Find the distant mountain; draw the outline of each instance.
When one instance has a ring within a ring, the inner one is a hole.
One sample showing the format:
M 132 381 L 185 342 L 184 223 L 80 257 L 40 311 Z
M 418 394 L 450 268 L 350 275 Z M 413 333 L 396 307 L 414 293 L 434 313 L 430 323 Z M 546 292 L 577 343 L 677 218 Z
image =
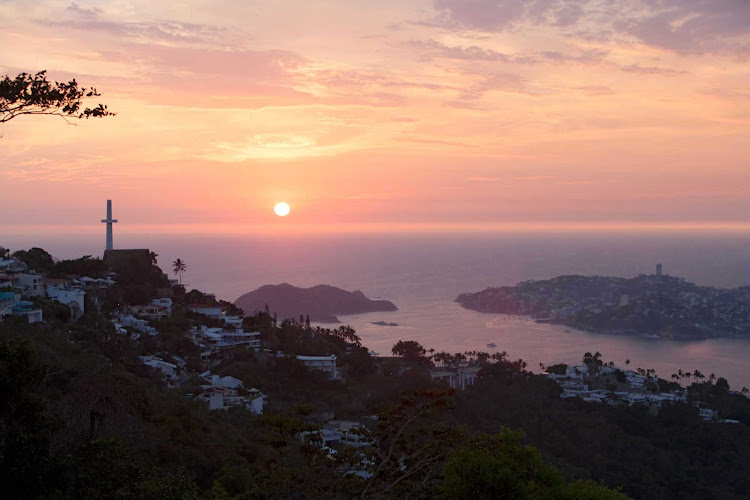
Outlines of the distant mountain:
M 630 279 L 601 276 L 561 276 L 550 280 L 526 281 L 513 286 L 490 288 L 474 293 L 463 293 L 455 300 L 465 308 L 482 312 L 525 315 L 531 316 L 542 322 L 558 323 L 581 329 L 598 332 L 626 334 L 645 334 L 674 339 L 692 339 L 714 337 L 750 337 L 750 287 L 728 289 L 700 286 L 687 282 L 683 279 L 665 275 L 642 275 Z
M 309 316 L 312 322 L 336 323 L 340 321 L 335 315 L 360 314 L 358 313 L 395 311 L 399 309 L 391 302 L 386 300 L 370 300 L 360 291 L 351 292 L 329 285 L 319 285 L 309 288 L 299 288 L 286 283 L 276 285 L 265 285 L 238 298 L 234 303 L 247 314 L 251 314 L 255 311 L 263 311 L 267 303 L 271 314 L 276 313 L 279 319 L 288 318 L 297 318 L 301 315 Z

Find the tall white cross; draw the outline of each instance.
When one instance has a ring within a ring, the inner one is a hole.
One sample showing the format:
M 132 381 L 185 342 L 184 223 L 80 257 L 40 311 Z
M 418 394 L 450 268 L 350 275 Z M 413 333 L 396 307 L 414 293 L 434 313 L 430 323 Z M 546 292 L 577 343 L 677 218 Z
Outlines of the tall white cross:
M 106 250 L 113 250 L 113 229 L 112 224 L 119 221 L 112 219 L 112 204 L 111 200 L 107 200 L 107 219 L 100 221 L 107 224 L 106 229 Z

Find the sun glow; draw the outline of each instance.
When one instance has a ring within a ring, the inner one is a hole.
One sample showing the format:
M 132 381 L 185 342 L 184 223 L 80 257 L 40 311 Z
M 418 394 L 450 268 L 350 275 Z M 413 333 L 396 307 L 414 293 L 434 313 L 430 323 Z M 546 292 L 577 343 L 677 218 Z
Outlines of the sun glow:
M 278 202 L 274 207 L 274 211 L 277 215 L 282 217 L 288 215 L 290 212 L 290 207 L 287 203 L 283 202 Z

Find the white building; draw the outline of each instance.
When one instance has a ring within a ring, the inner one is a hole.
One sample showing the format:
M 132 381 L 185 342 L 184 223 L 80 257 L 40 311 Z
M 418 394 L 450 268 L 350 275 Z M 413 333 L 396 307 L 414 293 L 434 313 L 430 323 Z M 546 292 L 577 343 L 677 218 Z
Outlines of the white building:
M 149 325 L 147 320 L 143 319 L 137 318 L 131 315 L 124 315 L 119 318 L 116 322 L 123 327 L 129 327 L 152 336 L 157 335 L 158 331 L 154 328 Z
M 170 363 L 164 361 L 160 358 L 152 356 L 139 356 L 139 358 L 143 363 L 152 368 L 161 371 L 164 376 L 169 380 L 175 380 L 177 377 L 177 365 Z
M 149 320 L 158 320 L 171 316 L 171 310 L 165 306 L 153 304 L 147 304 L 149 305 L 135 306 L 131 307 L 131 312 L 140 317 Z
M 310 369 L 321 371 L 327 374 L 330 380 L 335 380 L 339 379 L 339 373 L 336 364 L 336 355 L 324 356 L 303 356 L 299 355 L 295 357 L 301 361 Z
M 44 296 L 44 277 L 31 272 L 32 273 L 19 273 L 15 275 L 16 279 L 16 287 L 22 294 L 30 296 Z
M 21 261 L 14 259 L 8 259 L 6 260 L 0 259 L 0 272 L 24 272 L 28 270 L 28 266 Z
M 193 327 L 190 332 L 193 342 L 200 345 L 203 343 L 213 349 L 217 350 L 245 345 L 258 351 L 260 347 L 260 332 L 245 332 L 242 328 L 234 329 L 227 329 L 218 327 L 210 328 L 203 325 L 199 327 Z
M 43 321 L 43 314 L 41 309 L 34 309 L 32 302 L 28 301 L 16 301 L 12 308 L 12 314 L 18 316 L 26 317 L 29 323 L 39 322 Z
M 13 307 L 17 301 L 17 295 L 12 291 L 0 291 L 0 320 L 6 316 L 12 315 L 13 311 Z
M 248 396 L 245 400 L 245 407 L 255 415 L 262 415 L 263 413 L 265 395 L 264 395 L 257 389 L 253 388 L 248 391 L 249 392 Z
M 450 387 L 459 390 L 464 390 L 469 386 L 474 385 L 478 379 L 478 373 L 481 369 L 481 367 L 474 366 L 472 367 L 461 367 L 454 369 L 434 370 L 430 371 L 431 381 L 444 381 L 448 383 Z
M 116 282 L 110 278 L 98 278 L 82 277 L 74 281 L 82 286 L 87 290 L 105 289 L 114 284 Z
M 225 315 L 225 310 L 221 306 L 215 305 L 211 306 L 202 304 L 191 304 L 186 307 L 189 311 L 200 314 L 210 317 L 218 319 L 224 319 Z
M 229 376 L 222 377 L 215 374 L 211 375 L 208 371 L 201 374 L 200 376 L 210 384 L 206 385 L 203 385 L 204 388 L 219 388 L 238 389 L 243 387 L 243 382 L 236 378 Z
M 242 326 L 243 318 L 240 316 L 226 316 L 225 315 L 224 320 L 225 325 L 234 327 L 239 328 Z
M 164 298 L 158 298 L 152 299 L 151 304 L 164 307 L 168 309 L 170 314 L 170 316 L 173 308 L 173 303 L 172 299 L 167 297 L 162 297 Z
M 230 376 L 211 375 L 209 371 L 199 375 L 209 383 L 200 386 L 206 391 L 197 397 L 209 403 L 209 410 L 223 409 L 234 406 L 242 406 L 257 415 L 263 414 L 264 399 L 265 397 L 260 390 L 254 388 L 249 390 L 247 397 L 239 396 L 237 391 L 243 388 L 243 381 Z
M 4 289 L 11 290 L 16 288 L 16 284 L 19 279 L 13 274 L 8 274 L 0 272 L 0 290 Z
M 45 285 L 45 290 L 47 297 L 60 303 L 68 306 L 74 313 L 79 310 L 82 315 L 85 311 L 85 291 L 78 287 L 73 286 L 69 280 L 56 280 L 54 281 L 48 281 Z

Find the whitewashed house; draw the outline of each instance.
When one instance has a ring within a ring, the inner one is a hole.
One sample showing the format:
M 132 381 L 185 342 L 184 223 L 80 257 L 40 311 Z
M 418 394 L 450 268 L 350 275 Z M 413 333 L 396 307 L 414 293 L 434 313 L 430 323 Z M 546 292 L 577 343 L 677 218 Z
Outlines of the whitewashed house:
M 28 273 L 19 273 L 15 275 L 16 279 L 16 288 L 23 294 L 29 296 L 44 296 L 44 277 L 33 272 Z
M 0 259 L 0 272 L 24 272 L 28 270 L 28 265 L 21 261 L 12 258 L 7 260 Z
M 165 378 L 171 381 L 176 380 L 177 376 L 177 366 L 174 364 L 166 362 L 160 358 L 148 355 L 150 356 L 139 356 L 139 358 L 143 363 L 152 368 L 161 371 Z
M 253 388 L 248 391 L 249 393 L 247 398 L 245 398 L 245 408 L 252 412 L 253 414 L 258 415 L 262 415 L 263 413 L 265 395 L 264 395 L 257 389 Z
M 154 305 L 163 307 L 168 310 L 168 316 L 172 316 L 171 315 L 173 308 L 173 302 L 171 298 L 165 297 L 161 297 L 163 298 L 158 298 L 152 299 L 151 304 Z
M 191 304 L 186 306 L 186 310 L 187 309 L 192 312 L 204 315 L 208 317 L 219 319 L 225 319 L 225 310 L 221 306 L 217 305 Z
M 321 371 L 327 374 L 330 380 L 339 380 L 339 372 L 336 365 L 336 355 L 322 356 L 305 356 L 299 355 L 295 358 L 301 361 L 310 369 Z
M 43 321 L 43 316 L 42 309 L 40 308 L 35 309 L 32 302 L 28 301 L 16 301 L 12 308 L 12 314 L 17 316 L 26 317 L 29 323 L 34 323 Z
M 147 320 L 134 317 L 133 315 L 125 315 L 120 317 L 116 322 L 123 327 L 129 327 L 141 332 L 146 333 L 152 336 L 157 335 L 158 331 L 153 327 L 149 325 Z
M 215 350 L 245 345 L 258 351 L 260 347 L 260 332 L 245 332 L 243 328 L 233 329 L 229 329 L 217 327 L 211 328 L 202 325 L 199 327 L 193 327 L 190 332 L 193 342 L 199 345 L 203 344 Z
M 74 311 L 74 315 L 79 312 L 82 314 L 85 312 L 85 292 L 82 288 L 73 286 L 69 280 L 49 280 L 45 285 L 45 292 L 47 297 L 62 304 L 66 305 Z
M 430 371 L 430 376 L 432 381 L 443 381 L 448 383 L 450 387 L 459 390 L 464 390 L 469 386 L 474 385 L 478 379 L 478 373 L 481 369 L 481 367 L 475 366 L 470 367 L 461 367 L 454 369 L 450 369 L 434 370 Z
M 131 312 L 140 317 L 149 320 L 158 320 L 169 317 L 171 315 L 171 311 L 165 306 L 153 304 L 147 304 L 149 305 L 135 306 L 131 307 Z

